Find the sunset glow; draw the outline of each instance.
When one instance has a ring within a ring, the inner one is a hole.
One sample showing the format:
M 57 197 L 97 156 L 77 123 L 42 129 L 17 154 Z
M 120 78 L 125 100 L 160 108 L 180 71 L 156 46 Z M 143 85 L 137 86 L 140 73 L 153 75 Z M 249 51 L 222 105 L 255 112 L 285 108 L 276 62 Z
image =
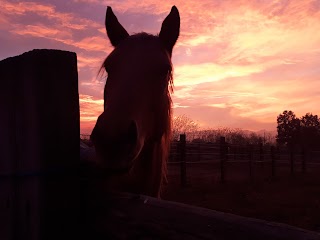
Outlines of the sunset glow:
M 0 60 L 37 48 L 59 49 L 76 52 L 78 59 L 79 86 L 81 113 L 81 133 L 90 133 L 98 116 L 103 110 L 103 92 L 105 77 L 98 74 L 102 61 L 113 50 L 104 29 L 105 12 L 107 5 L 112 7 L 120 22 L 130 34 L 143 31 L 156 34 L 160 31 L 161 23 L 170 10 L 172 5 L 176 5 L 179 10 L 181 19 L 181 30 L 180 37 L 173 51 L 174 79 L 174 90 L 173 99 L 175 115 L 185 114 L 200 124 L 202 128 L 228 127 L 252 130 L 276 130 L 276 116 L 284 110 L 292 110 L 299 117 L 308 112 L 320 115 L 320 0 L 286 1 L 201 0 L 181 1 L 121 0 L 26 1 L 0 0 Z

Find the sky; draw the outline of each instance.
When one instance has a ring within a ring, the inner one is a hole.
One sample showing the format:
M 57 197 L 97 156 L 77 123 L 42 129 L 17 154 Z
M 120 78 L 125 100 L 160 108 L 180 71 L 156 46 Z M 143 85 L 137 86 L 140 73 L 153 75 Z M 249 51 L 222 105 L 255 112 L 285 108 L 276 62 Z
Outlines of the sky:
M 174 81 L 173 107 L 175 116 L 185 114 L 199 124 L 202 129 L 223 127 L 238 128 L 255 131 L 264 129 L 270 131 L 276 130 L 276 117 L 285 110 L 292 110 L 299 118 L 309 112 L 320 115 L 320 0 L 284 0 L 280 1 L 266 0 L 178 0 L 174 1 L 128 0 L 76 0 L 64 1 L 58 0 L 26 1 L 0 0 L 0 60 L 34 49 L 58 49 L 76 52 L 78 61 L 79 87 L 81 126 L 81 133 L 90 133 L 98 116 L 103 110 L 103 92 L 105 81 L 105 76 L 98 75 L 99 68 L 106 57 L 113 49 L 107 37 L 104 25 L 106 7 L 111 6 L 118 19 L 130 34 L 144 31 L 153 34 L 158 34 L 163 20 L 168 14 L 172 6 L 176 5 L 180 12 L 181 22 L 180 36 L 173 51 Z

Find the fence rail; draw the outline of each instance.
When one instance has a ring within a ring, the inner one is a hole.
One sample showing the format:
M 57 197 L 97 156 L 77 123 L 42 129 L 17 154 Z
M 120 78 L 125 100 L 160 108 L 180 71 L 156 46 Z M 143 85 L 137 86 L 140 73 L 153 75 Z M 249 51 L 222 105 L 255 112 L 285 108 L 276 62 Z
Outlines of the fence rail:
M 173 142 L 171 146 L 171 152 L 168 163 L 169 175 L 176 175 L 180 173 L 180 178 L 181 186 L 186 186 L 191 178 L 198 174 L 203 178 L 215 175 L 216 180 L 218 176 L 220 182 L 224 182 L 242 174 L 248 179 L 253 180 L 259 177 L 275 177 L 287 173 L 291 175 L 298 173 L 305 173 L 315 169 L 320 165 L 320 161 L 314 161 L 316 153 L 320 156 L 319 152 L 308 152 L 304 149 L 291 149 L 272 146 L 256 145 L 240 145 L 228 144 L 222 136 L 219 143 L 189 143 L 185 141 L 186 137 L 183 133 L 178 142 Z M 176 169 L 179 164 L 181 169 Z

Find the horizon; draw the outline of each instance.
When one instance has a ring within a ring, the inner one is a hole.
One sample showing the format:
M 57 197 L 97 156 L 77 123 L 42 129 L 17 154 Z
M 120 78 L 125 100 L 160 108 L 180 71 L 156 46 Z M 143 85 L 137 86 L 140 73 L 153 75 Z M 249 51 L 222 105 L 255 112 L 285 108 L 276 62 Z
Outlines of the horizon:
M 71 2 L 51 1 L 13 2 L 5 0 L 0 0 L 2 7 L 0 11 L 0 44 L 3 48 L 0 54 L 0 60 L 21 54 L 30 50 L 43 48 L 67 50 L 77 53 L 78 66 L 81 134 L 90 134 L 98 116 L 103 110 L 103 95 L 105 76 L 98 75 L 101 64 L 113 49 L 107 37 L 104 25 L 106 6 L 111 6 L 119 21 L 130 34 L 144 31 L 156 35 L 160 30 L 161 24 L 173 5 L 177 5 L 181 18 L 181 30 L 179 39 L 173 51 L 174 80 L 173 107 L 174 115 L 186 115 L 199 124 L 202 129 L 224 127 L 255 131 L 276 131 L 276 117 L 285 110 L 292 110 L 299 118 L 309 112 L 319 115 L 320 87 L 319 75 L 320 47 L 320 7 L 320 1 L 276 1 L 264 2 L 258 1 L 244 2 L 240 0 L 228 1 L 170 1 L 155 4 L 148 0 L 143 0 L 137 3 L 133 0 L 119 1 L 75 0 Z

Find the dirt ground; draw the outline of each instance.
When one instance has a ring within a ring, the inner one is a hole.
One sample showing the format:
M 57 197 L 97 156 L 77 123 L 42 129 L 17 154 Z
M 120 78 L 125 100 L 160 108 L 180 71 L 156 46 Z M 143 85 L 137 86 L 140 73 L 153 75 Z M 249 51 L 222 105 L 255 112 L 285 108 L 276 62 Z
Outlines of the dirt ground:
M 271 221 L 284 223 L 295 226 L 315 231 L 320 231 L 320 171 L 311 171 L 304 173 L 298 171 L 291 175 L 290 170 L 284 171 L 278 171 L 278 176 L 272 178 L 270 173 L 265 175 L 261 172 L 255 171 L 255 179 L 248 178 L 248 173 L 244 174 L 237 174 L 243 176 L 233 178 L 232 175 L 237 176 L 235 169 L 231 170 L 226 173 L 227 181 L 220 184 L 218 172 L 211 171 L 209 166 L 188 166 L 187 171 L 188 181 L 188 186 L 183 188 L 180 185 L 179 166 L 169 166 L 168 184 L 165 188 L 163 194 L 163 199 L 173 201 L 199 206 L 220 211 Z

